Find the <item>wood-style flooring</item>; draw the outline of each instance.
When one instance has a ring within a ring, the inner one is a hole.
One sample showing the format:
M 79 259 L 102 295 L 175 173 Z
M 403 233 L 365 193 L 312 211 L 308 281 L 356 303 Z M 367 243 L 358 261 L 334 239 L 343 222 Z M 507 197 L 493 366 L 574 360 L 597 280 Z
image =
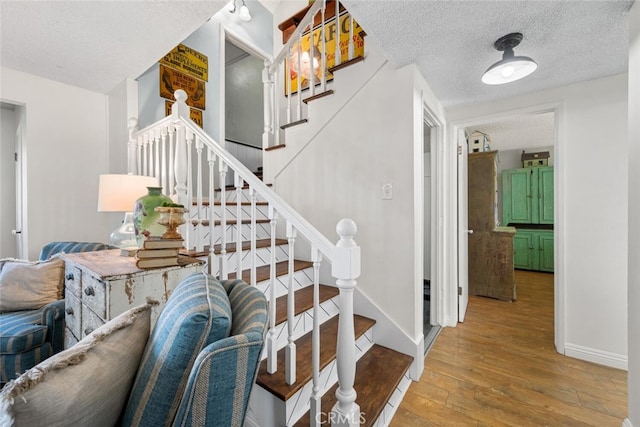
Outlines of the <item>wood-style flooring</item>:
M 480 297 L 470 297 L 465 321 L 454 328 L 444 328 L 426 357 L 424 372 L 419 382 L 413 382 L 391 423 L 391 427 L 423 426 L 575 426 L 620 427 L 627 414 L 627 372 L 563 356 L 555 351 L 553 337 L 553 274 L 516 271 L 517 302 L 506 302 Z

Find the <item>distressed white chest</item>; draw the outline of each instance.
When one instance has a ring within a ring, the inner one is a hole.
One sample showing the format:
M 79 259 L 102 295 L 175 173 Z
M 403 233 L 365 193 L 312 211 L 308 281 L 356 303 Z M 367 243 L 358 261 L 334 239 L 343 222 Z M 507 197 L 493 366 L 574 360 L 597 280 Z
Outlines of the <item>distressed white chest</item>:
M 175 288 L 184 278 L 193 273 L 202 271 L 202 261 L 192 258 L 181 257 L 181 265 L 177 266 L 148 269 L 140 269 L 136 267 L 134 257 L 121 256 L 119 249 L 111 250 L 66 254 L 61 255 L 65 263 L 65 319 L 66 323 L 65 338 L 65 348 L 70 347 L 100 326 L 130 308 L 146 303 L 147 298 L 158 301 L 159 305 L 153 308 L 151 317 L 152 327 L 170 295 Z

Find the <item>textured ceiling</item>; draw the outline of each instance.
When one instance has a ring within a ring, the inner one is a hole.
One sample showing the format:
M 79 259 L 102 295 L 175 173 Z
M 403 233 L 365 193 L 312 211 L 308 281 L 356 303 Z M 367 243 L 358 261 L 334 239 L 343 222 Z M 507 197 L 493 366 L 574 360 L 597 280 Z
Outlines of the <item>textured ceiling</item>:
M 136 78 L 172 48 L 186 38 L 225 5 L 226 0 L 198 1 L 34 1 L 28 0 L 14 1 L 0 0 L 0 65 L 106 94 L 127 77 Z
M 500 120 L 466 128 L 467 133 L 469 134 L 477 130 L 488 135 L 491 141 L 491 150 L 501 150 L 528 149 L 540 147 L 553 146 L 555 141 L 554 113 L 552 112 L 537 114 L 523 114 Z
M 398 66 L 416 63 L 437 97 L 447 109 L 475 102 L 485 102 L 516 95 L 622 73 L 627 71 L 628 39 L 627 15 L 633 1 L 612 0 L 606 1 L 521 1 L 517 1 L 343 0 L 345 4 L 368 34 L 375 39 L 389 58 Z M 496 39 L 511 32 L 521 32 L 524 36 L 522 43 L 514 49 L 515 54 L 532 57 L 539 65 L 538 70 L 527 78 L 506 85 L 488 86 L 479 81 L 483 73 L 491 64 L 501 59 L 502 54 L 492 47 Z
M 473 102 L 482 102 L 625 72 L 628 52 L 627 17 L 632 1 L 622 0 L 598 1 L 530 1 L 343 0 L 372 39 L 376 41 L 391 60 L 399 66 L 416 63 L 437 97 L 447 109 Z M 71 1 L 0 0 L 0 65 L 103 93 L 110 91 L 126 77 L 136 77 L 223 7 L 227 0 L 179 0 Z M 500 59 L 501 53 L 493 49 L 493 42 L 500 36 L 513 31 L 523 32 L 524 39 L 514 52 L 535 58 L 539 65 L 537 72 L 520 81 L 500 86 L 484 86 L 479 77 L 488 66 Z M 277 10 L 278 0 L 261 0 L 271 10 Z M 308 1 L 298 0 L 302 8 Z

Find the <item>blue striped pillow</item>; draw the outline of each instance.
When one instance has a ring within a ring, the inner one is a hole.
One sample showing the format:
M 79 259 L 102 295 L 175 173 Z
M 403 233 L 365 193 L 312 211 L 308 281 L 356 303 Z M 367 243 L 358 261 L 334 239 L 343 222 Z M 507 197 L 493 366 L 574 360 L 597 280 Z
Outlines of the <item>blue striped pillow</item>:
M 189 377 L 190 371 L 199 352 L 210 343 L 229 336 L 232 316 L 228 295 L 220 282 L 212 276 L 197 273 L 187 277 L 176 287 L 160 315 L 146 348 L 124 414 L 123 425 L 132 426 L 171 426 Z

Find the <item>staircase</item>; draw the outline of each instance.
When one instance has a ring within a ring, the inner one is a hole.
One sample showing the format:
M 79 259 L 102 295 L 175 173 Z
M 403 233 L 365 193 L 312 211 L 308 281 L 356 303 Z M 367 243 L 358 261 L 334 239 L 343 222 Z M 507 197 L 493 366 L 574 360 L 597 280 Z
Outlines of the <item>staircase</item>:
M 171 115 L 144 129 L 130 133 L 130 172 L 156 176 L 165 193 L 189 208 L 190 221 L 182 226 L 181 233 L 185 237 L 186 253 L 206 260 L 211 273 L 222 279 L 240 278 L 264 292 L 269 302 L 269 326 L 256 383 L 252 391 L 246 424 L 260 427 L 305 425 L 364 426 L 387 426 L 411 381 L 408 371 L 414 358 L 377 344 L 375 340 L 376 320 L 354 313 L 353 302 L 356 280 L 360 273 L 360 249 L 355 241 L 357 225 L 349 219 L 339 220 L 336 229 L 339 239 L 334 245 L 261 180 L 261 170 L 255 175 L 189 119 L 185 92 L 177 91 Z M 313 77 L 303 100 L 302 89 L 293 94 L 291 79 L 287 77 L 286 119 L 270 111 L 279 111 L 274 83 L 285 58 L 291 58 L 294 49 L 301 53 L 302 35 L 315 19 L 325 23 L 332 6 L 334 12 L 342 9 L 338 1 L 317 1 L 310 6 L 281 52 L 265 71 L 265 124 L 264 147 L 285 148 L 275 135 L 310 121 L 304 104 L 333 95 L 324 72 L 316 83 Z M 332 71 L 363 60 L 363 56 L 342 61 L 339 57 Z M 349 39 L 353 40 L 354 21 L 351 17 Z M 234 186 L 225 186 L 232 174 Z M 350 55 L 356 50 L 350 46 Z

